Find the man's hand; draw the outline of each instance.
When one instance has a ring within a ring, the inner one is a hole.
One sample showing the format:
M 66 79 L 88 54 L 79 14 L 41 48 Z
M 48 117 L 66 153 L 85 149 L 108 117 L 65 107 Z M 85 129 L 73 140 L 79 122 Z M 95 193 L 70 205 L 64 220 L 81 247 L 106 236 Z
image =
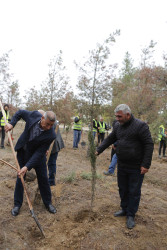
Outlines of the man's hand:
M 141 167 L 141 174 L 144 174 L 148 172 L 148 169 L 143 167 Z
M 25 165 L 24 167 L 19 170 L 21 171 L 18 171 L 18 174 L 19 178 L 20 178 L 22 174 L 23 178 L 26 173 L 28 169 Z
M 96 151 L 95 154 L 97 156 L 100 154 Z
M 12 125 L 8 123 L 7 123 L 4 128 L 5 128 L 5 132 L 7 132 L 13 129 L 13 125 Z

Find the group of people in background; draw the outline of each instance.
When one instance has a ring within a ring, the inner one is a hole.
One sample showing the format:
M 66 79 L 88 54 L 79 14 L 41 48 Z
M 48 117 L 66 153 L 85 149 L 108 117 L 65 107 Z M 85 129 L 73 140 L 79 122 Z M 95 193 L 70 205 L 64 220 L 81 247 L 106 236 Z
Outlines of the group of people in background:
M 109 128 L 105 122 L 103 121 L 103 117 L 101 117 L 99 122 L 97 118 L 93 119 L 93 137 L 95 141 L 96 136 L 97 134 L 97 141 L 99 145 L 102 141 L 103 141 L 105 137 L 105 132 L 110 129 Z M 80 114 L 74 118 L 73 131 L 73 149 L 77 149 L 81 138 L 82 132 L 82 115 Z
M 120 199 L 121 199 L 120 205 L 121 209 L 113 214 L 117 217 L 122 216 L 127 216 L 127 228 L 132 229 L 135 225 L 135 215 L 138 210 L 141 194 L 141 189 L 144 177 L 150 168 L 154 146 L 150 131 L 147 123 L 135 118 L 132 114 L 131 110 L 127 104 L 119 104 L 115 110 L 115 120 L 112 127 L 112 131 L 105 139 L 105 132 L 108 128 L 102 117 L 97 122 L 97 118 L 93 119 L 93 136 L 94 140 L 98 135 L 98 145 L 95 153 L 96 157 L 112 144 L 112 159 L 108 171 L 103 174 L 108 175 L 113 175 L 117 163 L 117 175 Z M 18 172 L 14 195 L 14 206 L 11 212 L 13 216 L 18 216 L 23 200 L 23 194 L 24 190 L 20 178 L 21 175 L 26 177 L 26 172 L 34 168 L 36 172 L 39 188 L 43 202 L 47 210 L 51 213 L 56 213 L 56 208 L 52 205 L 51 192 L 50 186 L 56 185 L 55 179 L 56 173 L 56 161 L 58 156 L 58 152 L 64 147 L 64 143 L 60 133 L 58 122 L 55 115 L 52 111 L 34 111 L 20 110 L 15 113 L 9 124 L 9 106 L 5 103 L 4 108 L 7 122 L 6 126 L 2 113 L 0 113 L 1 129 L 1 148 L 4 148 L 4 133 L 12 130 L 20 119 L 25 120 L 25 128 L 18 140 L 15 147 L 17 154 L 17 158 L 21 169 Z M 81 138 L 82 128 L 82 115 L 80 114 L 74 118 L 73 135 L 73 148 L 77 149 Z M 165 156 L 166 142 L 166 135 L 164 125 L 159 126 L 159 133 L 158 137 L 160 142 L 159 151 L 159 156 L 161 156 L 161 150 L 163 147 L 163 156 Z M 47 160 L 47 152 L 49 152 L 48 163 Z M 47 174 L 47 166 L 49 170 L 49 177 Z M 52 144 L 52 147 L 50 151 L 49 150 Z

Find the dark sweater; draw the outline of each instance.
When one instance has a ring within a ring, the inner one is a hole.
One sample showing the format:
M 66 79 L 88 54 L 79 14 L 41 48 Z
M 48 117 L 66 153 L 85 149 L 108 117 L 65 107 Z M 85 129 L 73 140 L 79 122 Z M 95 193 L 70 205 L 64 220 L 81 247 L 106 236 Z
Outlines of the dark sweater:
M 154 145 L 151 136 L 148 125 L 144 122 L 140 120 L 133 117 L 133 115 L 132 115 L 130 120 L 126 123 L 124 125 L 120 125 L 120 123 L 116 123 L 114 127 L 113 131 L 102 143 L 98 148 L 97 151 L 99 154 L 101 153 L 108 147 L 116 141 L 117 141 L 116 153 L 118 158 L 118 167 L 121 168 L 132 168 L 136 169 L 141 167 L 142 166 L 146 168 L 149 168 L 151 164 L 152 157 Z

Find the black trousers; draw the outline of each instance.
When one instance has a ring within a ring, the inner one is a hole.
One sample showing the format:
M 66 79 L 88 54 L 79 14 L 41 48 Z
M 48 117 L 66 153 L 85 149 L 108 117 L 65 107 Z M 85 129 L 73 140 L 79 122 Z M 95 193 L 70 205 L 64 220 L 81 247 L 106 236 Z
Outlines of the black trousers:
M 35 167 L 40 193 L 44 204 L 47 206 L 50 204 L 51 204 L 51 192 L 47 174 L 47 171 L 46 164 L 42 164 Z M 21 181 L 21 179 L 17 177 L 14 195 L 14 206 L 16 206 L 21 207 L 23 202 L 23 196 L 24 190 Z M 22 149 L 17 152 L 17 156 L 20 167 L 21 168 L 24 166 L 27 161 L 26 152 Z M 26 178 L 25 176 L 24 180 Z
M 161 140 L 159 144 L 159 155 L 161 155 L 161 150 L 163 147 L 163 156 L 165 156 L 166 146 L 166 140 Z
M 98 144 L 102 142 L 103 141 L 105 137 L 105 133 L 99 133 L 98 136 Z
M 119 194 L 121 199 L 121 203 L 120 205 L 123 210 L 126 211 L 128 217 L 129 216 L 135 217 L 135 215 L 138 210 L 141 194 L 141 188 L 144 177 L 144 175 L 142 174 L 140 174 L 140 170 L 138 169 L 123 169 L 118 166 L 118 172 L 117 176 L 118 180 Z
M 116 153 L 116 150 L 112 148 L 111 153 L 111 162 L 112 160 L 113 155 Z
M 1 133 L 1 147 L 4 147 L 5 134 L 5 130 L 3 125 L 1 128 L 2 129 L 0 133 Z

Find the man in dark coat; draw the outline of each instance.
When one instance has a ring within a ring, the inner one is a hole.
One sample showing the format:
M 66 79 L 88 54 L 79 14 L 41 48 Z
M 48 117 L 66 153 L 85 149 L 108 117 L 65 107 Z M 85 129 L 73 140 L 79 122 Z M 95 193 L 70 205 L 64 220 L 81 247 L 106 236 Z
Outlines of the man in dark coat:
M 56 134 L 56 140 L 55 138 L 54 142 L 50 156 L 48 162 L 49 178 L 49 182 L 50 186 L 55 186 L 56 184 L 56 179 L 55 181 L 56 174 L 56 170 L 57 168 L 56 163 L 58 156 L 59 151 L 64 148 L 64 142 L 61 135 L 59 127 L 59 121 L 56 120 L 54 126 L 54 127 Z
M 23 175 L 25 179 L 25 173 L 33 168 L 35 169 L 38 181 L 40 191 L 43 202 L 47 210 L 52 213 L 56 213 L 56 209 L 51 202 L 51 192 L 47 174 L 46 161 L 46 152 L 52 142 L 56 137 L 53 127 L 56 118 L 54 113 L 52 111 L 48 111 L 43 115 L 37 111 L 18 110 L 12 118 L 11 122 L 5 126 L 5 131 L 7 132 L 11 130 L 21 118 L 25 121 L 25 128 L 18 140 L 15 147 L 15 151 L 17 151 L 17 158 L 21 169 L 18 173 L 15 189 L 14 196 L 14 207 L 11 212 L 13 216 L 17 216 L 22 205 L 23 199 L 23 192 L 24 190 L 21 182 L 20 175 Z
M 135 118 L 131 113 L 129 106 L 125 104 L 121 104 L 116 107 L 115 111 L 115 115 L 118 122 L 116 123 L 112 132 L 102 143 L 97 149 L 96 155 L 98 155 L 104 151 L 108 147 L 116 141 L 117 141 L 116 153 L 118 158 L 118 175 L 117 173 L 119 192 L 121 200 L 121 210 L 115 213 L 114 216 L 127 216 L 127 227 L 130 229 L 135 226 L 135 220 L 134 222 L 135 215 L 138 209 L 141 195 L 141 188 L 145 173 L 147 173 L 149 168 L 151 164 L 153 149 L 153 143 L 149 129 L 148 125 L 144 122 Z

